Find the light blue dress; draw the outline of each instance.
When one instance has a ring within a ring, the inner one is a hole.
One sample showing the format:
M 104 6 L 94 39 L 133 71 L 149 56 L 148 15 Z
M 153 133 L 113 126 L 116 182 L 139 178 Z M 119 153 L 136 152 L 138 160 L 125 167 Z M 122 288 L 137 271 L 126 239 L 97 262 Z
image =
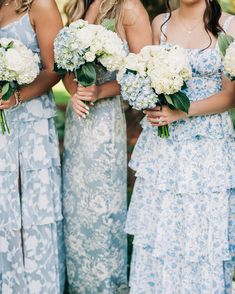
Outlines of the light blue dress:
M 63 175 L 64 180 L 63 187 L 63 209 L 65 220 L 65 238 L 69 289 L 69 293 L 86 294 L 104 294 L 127 293 L 127 242 L 124 230 L 127 209 L 126 176 L 126 125 L 120 97 L 113 97 L 97 101 L 86 119 L 78 119 L 70 104 L 67 111 Z M 98 85 L 116 78 L 98 67 Z
M 194 117 L 176 122 L 170 125 L 170 139 L 161 139 L 156 134 L 156 129 L 151 126 L 144 120 L 142 133 L 135 148 L 130 165 L 136 172 L 137 178 L 127 220 L 126 231 L 134 236 L 134 250 L 132 261 L 130 285 L 132 294 L 231 294 L 232 275 L 235 263 L 235 135 L 229 112 L 219 114 Z M 201 100 L 221 91 L 222 87 L 221 79 L 222 65 L 219 49 L 217 44 L 216 48 L 203 50 L 193 49 L 187 49 L 193 74 L 192 79 L 187 83 L 188 87 L 186 93 L 191 101 Z M 224 28 L 226 30 L 229 25 L 231 18 L 226 21 Z M 167 44 L 162 34 L 162 45 L 171 46 Z M 167 24 L 162 29 L 166 32 Z
M 56 109 L 52 93 L 48 92 L 41 96 L 24 103 L 17 107 L 6 111 L 7 120 L 11 131 L 9 135 L 0 135 L 0 293 L 5 294 L 40 294 L 51 293 L 56 294 L 63 293 L 63 252 L 61 215 L 61 171 L 57 137 L 54 120 Z M 18 39 L 34 52 L 41 56 L 35 32 L 31 26 L 28 12 L 18 20 L 0 29 L 0 37 Z

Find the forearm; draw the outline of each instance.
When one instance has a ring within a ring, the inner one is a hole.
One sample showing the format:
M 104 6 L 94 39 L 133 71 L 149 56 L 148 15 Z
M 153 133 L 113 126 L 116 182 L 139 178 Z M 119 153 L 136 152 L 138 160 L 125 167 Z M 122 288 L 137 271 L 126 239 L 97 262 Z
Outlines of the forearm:
M 111 82 L 108 82 L 98 86 L 98 100 L 106 98 L 115 96 L 120 95 L 120 87 L 116 80 Z
M 202 100 L 193 102 L 191 103 L 188 116 L 198 116 L 222 113 L 226 111 L 235 107 L 235 92 L 233 91 L 229 91 L 225 90 L 220 92 L 219 93 Z
M 46 93 L 47 92 L 57 83 L 59 82 L 60 78 L 58 75 L 50 70 L 43 70 L 38 76 L 33 83 L 30 84 L 21 88 L 20 89 L 20 93 L 22 101 L 27 101 Z

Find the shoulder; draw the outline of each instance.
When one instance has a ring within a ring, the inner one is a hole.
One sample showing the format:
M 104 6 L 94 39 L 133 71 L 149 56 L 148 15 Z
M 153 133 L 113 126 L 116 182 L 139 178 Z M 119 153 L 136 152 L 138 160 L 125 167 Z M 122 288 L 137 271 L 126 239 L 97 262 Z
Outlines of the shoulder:
M 232 35 L 234 38 L 235 36 L 235 16 L 231 14 L 223 12 L 220 19 L 220 24 L 222 27 L 226 26 L 225 31 L 226 29 L 226 33 Z
M 46 9 L 47 13 L 50 12 L 47 10 L 51 9 L 49 10 L 53 9 L 57 9 L 58 8 L 56 3 L 55 0 L 34 0 L 32 3 L 31 7 L 31 11 L 36 11 L 34 10 L 41 11 L 45 12 Z
M 161 29 L 160 28 L 163 23 L 163 22 L 165 15 L 164 13 L 158 15 L 153 19 L 152 24 L 152 28 L 155 30 Z
M 164 22 L 164 18 L 165 20 L 166 15 L 165 13 L 157 15 L 153 20 L 152 23 L 153 38 L 154 44 L 158 44 L 160 42 L 161 30 L 162 25 Z
M 148 14 L 146 10 L 140 0 L 127 0 L 124 2 L 123 9 L 123 14 L 124 24 L 127 25 L 132 25 L 140 16 L 140 18 L 147 17 L 148 19 Z

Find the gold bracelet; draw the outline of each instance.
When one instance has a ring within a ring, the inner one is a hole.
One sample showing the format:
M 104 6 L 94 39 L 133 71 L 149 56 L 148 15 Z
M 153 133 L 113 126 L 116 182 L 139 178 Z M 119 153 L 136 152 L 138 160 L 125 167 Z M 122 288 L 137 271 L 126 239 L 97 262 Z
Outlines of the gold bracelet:
M 22 103 L 20 92 L 19 90 L 15 90 L 14 95 L 16 102 L 15 106 L 14 104 L 15 107 Z

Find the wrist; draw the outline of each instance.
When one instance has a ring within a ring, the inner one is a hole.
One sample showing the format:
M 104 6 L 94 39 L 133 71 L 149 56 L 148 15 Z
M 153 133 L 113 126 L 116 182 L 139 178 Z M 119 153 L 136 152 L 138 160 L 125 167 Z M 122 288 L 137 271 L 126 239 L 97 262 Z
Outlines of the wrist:
M 97 101 L 103 98 L 103 95 L 102 86 L 97 86 Z
M 15 107 L 22 103 L 22 100 L 20 90 L 16 89 L 18 90 L 15 90 L 14 95 L 15 100 L 15 104 L 14 107 Z

